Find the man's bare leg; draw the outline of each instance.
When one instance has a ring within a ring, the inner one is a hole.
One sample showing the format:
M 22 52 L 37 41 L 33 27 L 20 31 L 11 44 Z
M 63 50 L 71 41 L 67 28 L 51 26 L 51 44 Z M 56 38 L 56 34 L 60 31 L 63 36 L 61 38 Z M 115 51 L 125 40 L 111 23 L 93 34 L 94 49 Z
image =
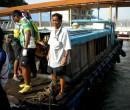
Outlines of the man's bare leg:
M 64 76 L 60 76 L 60 91 L 59 95 L 63 95 L 61 94 L 65 92 L 64 91 L 65 81 Z
M 23 67 L 21 67 L 22 71 L 22 76 L 23 74 L 24 81 L 26 85 L 30 85 L 31 79 L 30 78 L 30 74 L 31 70 L 30 72 L 30 66 L 25 67 L 27 68 Z
M 52 80 L 53 81 L 55 81 L 57 78 L 55 75 L 51 74 Z
M 14 77 L 18 76 L 17 75 L 17 72 L 19 64 L 19 63 L 16 59 L 14 62 Z

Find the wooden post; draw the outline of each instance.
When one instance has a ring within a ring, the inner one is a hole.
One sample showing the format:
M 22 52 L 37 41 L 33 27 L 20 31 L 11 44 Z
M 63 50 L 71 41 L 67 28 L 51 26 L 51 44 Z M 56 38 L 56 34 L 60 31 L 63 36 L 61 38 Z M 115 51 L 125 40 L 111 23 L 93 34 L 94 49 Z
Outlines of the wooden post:
M 42 14 L 43 13 L 39 12 L 39 27 L 42 27 Z
M 118 20 L 118 7 L 116 5 L 116 10 L 115 21 L 116 23 Z
M 72 9 L 70 7 L 69 12 L 69 18 L 70 28 L 72 26 L 71 22 L 72 18 Z
M 81 19 L 81 8 L 79 6 L 78 11 L 78 19 Z
M 109 19 L 112 20 L 112 5 L 110 5 L 109 15 Z

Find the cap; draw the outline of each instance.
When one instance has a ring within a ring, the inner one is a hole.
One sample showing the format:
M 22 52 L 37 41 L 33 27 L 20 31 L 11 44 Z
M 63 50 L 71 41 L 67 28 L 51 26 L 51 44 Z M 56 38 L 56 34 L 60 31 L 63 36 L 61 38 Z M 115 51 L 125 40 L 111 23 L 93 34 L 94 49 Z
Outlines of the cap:
M 17 10 L 14 10 L 12 13 L 12 17 L 14 18 L 16 16 L 22 16 L 22 15 L 21 11 Z

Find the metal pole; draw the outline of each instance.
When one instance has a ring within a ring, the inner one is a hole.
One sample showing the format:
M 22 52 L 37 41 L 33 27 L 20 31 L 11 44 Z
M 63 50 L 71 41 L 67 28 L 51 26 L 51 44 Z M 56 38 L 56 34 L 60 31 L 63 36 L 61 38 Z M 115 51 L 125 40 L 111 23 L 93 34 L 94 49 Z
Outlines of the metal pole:
M 97 4 L 98 16 L 98 20 L 99 18 L 99 10 L 100 12 L 99 0 L 97 0 Z
M 50 28 L 52 25 L 52 11 L 50 11 Z
M 116 19 L 115 17 L 117 23 L 118 19 L 118 7 L 116 5 Z

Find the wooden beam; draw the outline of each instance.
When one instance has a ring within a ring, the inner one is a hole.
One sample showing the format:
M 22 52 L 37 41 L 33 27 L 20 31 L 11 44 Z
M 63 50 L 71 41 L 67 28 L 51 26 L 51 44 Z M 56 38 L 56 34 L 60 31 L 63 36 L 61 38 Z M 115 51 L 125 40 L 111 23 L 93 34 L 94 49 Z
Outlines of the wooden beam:
M 53 11 L 51 10 L 55 11 L 59 9 L 60 10 L 67 9 L 68 7 L 71 8 L 69 7 L 74 7 L 86 5 L 86 6 L 94 8 L 94 7 L 96 8 L 97 7 L 96 3 L 97 5 L 97 0 L 60 0 L 62 1 L 47 2 L 36 4 L 26 5 L 14 7 L 3 9 L 0 11 L 0 16 L 4 16 L 11 15 L 12 11 L 15 10 L 30 10 L 31 13 L 35 12 L 39 12 L 39 9 L 41 12 L 41 10 L 45 12 L 48 11 Z M 118 7 L 121 6 L 119 7 L 124 6 L 128 6 L 126 7 L 130 6 L 130 1 L 128 0 L 99 0 L 100 5 L 102 8 L 104 4 L 105 7 L 106 5 L 110 6 L 111 3 L 111 5 L 115 5 L 115 3 Z
M 112 6 L 110 4 L 109 11 L 109 19 L 112 20 Z
M 69 12 L 69 19 L 70 23 L 69 21 L 70 27 L 72 26 L 71 22 L 72 18 L 72 9 L 70 7 Z

